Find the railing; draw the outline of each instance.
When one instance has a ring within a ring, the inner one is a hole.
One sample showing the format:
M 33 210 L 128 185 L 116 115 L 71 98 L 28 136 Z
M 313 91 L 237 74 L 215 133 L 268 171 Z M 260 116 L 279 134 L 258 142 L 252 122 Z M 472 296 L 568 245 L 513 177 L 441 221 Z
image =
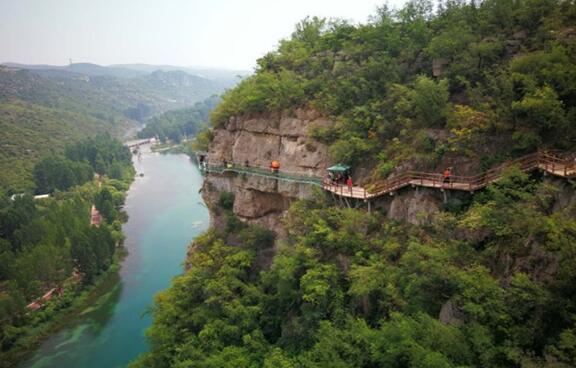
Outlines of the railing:
M 505 169 L 514 166 L 525 172 L 539 169 L 557 176 L 568 177 L 576 174 L 576 166 L 573 156 L 560 157 L 559 153 L 537 152 L 505 163 L 477 175 L 469 176 L 460 176 L 452 175 L 446 179 L 441 173 L 431 173 L 415 171 L 407 171 L 394 178 L 377 183 L 368 189 L 356 186 L 350 187 L 327 180 L 323 180 L 313 173 L 293 172 L 282 170 L 275 172 L 271 170 L 247 165 L 243 163 L 231 161 L 225 163 L 212 161 L 200 163 L 202 168 L 208 172 L 234 172 L 314 185 L 321 185 L 323 189 L 339 196 L 366 200 L 388 194 L 407 186 L 419 186 L 443 189 L 460 190 L 472 192 L 483 188 L 500 178 Z
M 446 179 L 441 173 L 430 173 L 414 171 L 405 172 L 394 178 L 378 183 L 368 189 L 357 187 L 349 188 L 343 185 L 336 185 L 326 181 L 322 184 L 324 189 L 339 195 L 352 198 L 369 199 L 391 193 L 410 185 L 414 185 L 444 189 L 474 191 L 478 190 L 499 179 L 505 169 L 514 166 L 525 172 L 540 169 L 557 176 L 568 177 L 576 174 L 576 165 L 572 158 L 561 158 L 548 152 L 538 152 L 505 163 L 497 167 L 480 174 L 472 176 L 458 176 L 452 175 Z
M 318 185 L 322 185 L 322 179 L 319 177 L 311 173 L 291 171 L 282 170 L 274 171 L 260 167 L 250 166 L 243 163 L 232 161 L 227 161 L 225 166 L 223 162 L 207 161 L 204 167 L 200 166 L 207 172 L 218 172 L 216 173 L 232 172 L 276 179 L 285 181 L 298 182 L 307 184 Z

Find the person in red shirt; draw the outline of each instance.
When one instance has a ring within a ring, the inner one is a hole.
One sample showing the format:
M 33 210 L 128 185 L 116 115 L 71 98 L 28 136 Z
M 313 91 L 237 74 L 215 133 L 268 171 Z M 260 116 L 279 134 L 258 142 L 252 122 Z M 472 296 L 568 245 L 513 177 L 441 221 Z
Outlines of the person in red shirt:
M 443 182 L 445 183 L 449 183 L 451 178 L 452 173 L 452 169 L 453 168 L 449 167 L 445 169 L 443 173 Z
M 352 192 L 353 184 L 351 176 L 348 176 L 347 180 L 346 181 L 346 185 L 347 185 L 350 192 L 351 194 Z

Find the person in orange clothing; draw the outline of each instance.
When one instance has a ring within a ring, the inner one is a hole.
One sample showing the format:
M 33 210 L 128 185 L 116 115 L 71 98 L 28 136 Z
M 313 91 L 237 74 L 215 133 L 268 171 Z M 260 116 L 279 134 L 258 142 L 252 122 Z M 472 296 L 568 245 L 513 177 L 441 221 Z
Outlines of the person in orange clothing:
M 270 167 L 271 171 L 275 174 L 278 174 L 280 167 L 280 163 L 278 161 L 274 160 L 271 164 Z

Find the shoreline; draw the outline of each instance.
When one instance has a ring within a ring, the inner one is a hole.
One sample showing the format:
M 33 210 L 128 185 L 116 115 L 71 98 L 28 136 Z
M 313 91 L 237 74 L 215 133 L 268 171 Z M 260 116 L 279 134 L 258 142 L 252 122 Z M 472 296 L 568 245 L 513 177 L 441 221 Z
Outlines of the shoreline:
M 79 292 L 79 294 L 73 297 L 73 301 L 69 306 L 57 311 L 55 316 L 35 329 L 39 330 L 30 336 L 25 337 L 23 344 L 5 353 L 2 359 L 1 367 L 11 368 L 16 367 L 27 359 L 31 358 L 35 350 L 49 337 L 73 321 L 81 315 L 83 311 L 93 306 L 97 300 L 111 290 L 118 284 L 119 279 L 119 272 L 122 262 L 128 254 L 127 249 L 121 244 L 117 248 L 112 265 L 104 272 L 98 276 L 94 284 Z M 64 297 L 64 294 L 58 298 Z

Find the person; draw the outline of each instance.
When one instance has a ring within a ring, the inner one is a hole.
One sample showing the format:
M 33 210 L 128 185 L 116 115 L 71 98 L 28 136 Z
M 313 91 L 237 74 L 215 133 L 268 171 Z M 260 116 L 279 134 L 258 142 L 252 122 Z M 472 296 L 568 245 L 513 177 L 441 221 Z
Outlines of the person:
M 351 194 L 352 192 L 353 184 L 352 179 L 351 175 L 350 177 L 349 175 L 346 181 L 346 185 L 347 185 L 350 192 Z
M 280 163 L 278 161 L 274 160 L 271 164 L 270 167 L 271 171 L 275 174 L 278 174 L 280 167 Z
M 452 172 L 452 167 L 449 167 L 445 169 L 443 173 L 443 183 L 449 183 L 451 178 Z
M 244 167 L 249 167 L 249 160 L 245 160 L 244 165 L 246 166 Z

